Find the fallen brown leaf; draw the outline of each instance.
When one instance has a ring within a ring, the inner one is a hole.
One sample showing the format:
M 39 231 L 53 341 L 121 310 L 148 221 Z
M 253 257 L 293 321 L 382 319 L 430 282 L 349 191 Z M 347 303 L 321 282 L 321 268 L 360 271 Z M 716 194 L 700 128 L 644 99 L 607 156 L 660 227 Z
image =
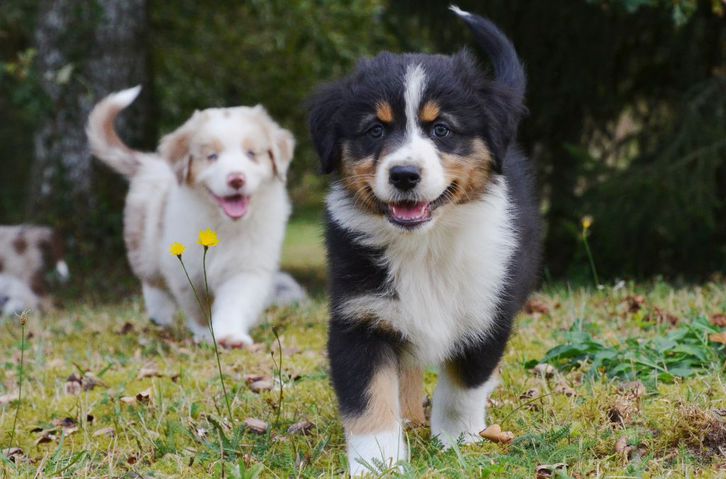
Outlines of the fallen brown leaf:
M 257 434 L 264 434 L 268 429 L 268 424 L 260 419 L 252 418 L 248 418 L 244 420 L 244 424 L 248 429 Z
M 623 302 L 626 306 L 629 313 L 635 313 L 639 311 L 645 304 L 645 298 L 641 295 L 630 295 L 624 298 Z
M 629 448 L 628 443 L 627 437 L 624 436 L 622 437 L 616 441 L 615 446 L 615 451 L 619 453 L 627 453 L 627 449 Z
M 709 341 L 714 342 L 722 344 L 726 344 L 726 332 L 720 332 L 722 333 L 717 333 L 709 335 Z
M 150 401 L 151 395 L 152 393 L 151 388 L 147 388 L 147 389 L 136 394 L 135 398 L 139 403 L 144 404 L 148 403 Z
M 526 314 L 534 314 L 536 313 L 545 315 L 549 314 L 549 307 L 541 299 L 535 298 L 531 298 L 525 305 L 524 310 Z
M 657 307 L 654 307 L 653 310 L 649 316 L 649 319 L 659 324 L 667 324 L 675 325 L 679 323 L 680 319 L 676 316 L 672 314 Z
M 119 400 L 122 404 L 129 405 L 136 405 L 137 401 L 135 397 L 133 396 L 124 396 L 119 399 Z
M 568 397 L 572 397 L 576 395 L 576 391 L 565 382 L 561 381 L 555 385 L 554 392 L 559 394 L 563 394 Z
M 726 313 L 716 313 L 711 315 L 710 320 L 713 325 L 721 327 L 726 327 Z
M 119 334 L 124 335 L 126 335 L 134 332 L 135 329 L 133 323 L 127 322 L 125 322 L 121 328 L 119 332 Z
M 295 434 L 308 435 L 316 426 L 310 421 L 305 420 L 294 424 L 290 426 L 287 430 L 288 434 Z
M 24 453 L 22 449 L 17 447 L 13 447 L 11 448 L 3 449 L 2 454 L 13 463 L 17 463 L 20 459 L 24 457 Z
M 274 383 L 271 378 L 262 379 L 253 382 L 249 384 L 249 387 L 252 392 L 258 393 L 266 391 L 272 390 Z
M 37 446 L 41 444 L 43 444 L 53 442 L 57 440 L 57 436 L 49 432 L 46 432 L 36 439 L 34 444 Z
M 6 405 L 18 400 L 19 399 L 19 395 L 17 391 L 16 392 L 8 393 L 9 394 L 0 395 L 0 406 Z
M 557 471 L 566 471 L 568 465 L 564 463 L 557 463 L 559 464 L 543 465 L 538 465 L 536 469 L 536 479 L 543 479 L 552 478 Z
M 493 442 L 499 443 L 506 444 L 510 443 L 514 438 L 514 434 L 510 431 L 502 431 L 501 426 L 497 424 L 493 424 L 488 427 L 484 430 L 480 432 L 480 436 Z
M 556 370 L 551 364 L 541 363 L 534 366 L 533 371 L 542 377 L 547 378 L 551 378 L 556 374 Z
M 532 399 L 536 398 L 540 396 L 540 390 L 536 388 L 532 388 L 527 391 L 519 396 L 519 399 L 524 400 Z
M 149 366 L 147 367 L 143 367 L 140 369 L 137 377 L 140 379 L 152 377 L 162 377 L 162 375 L 155 366 Z
M 102 428 L 98 430 L 93 433 L 93 437 L 105 436 L 110 437 L 114 437 L 115 435 L 115 431 L 112 427 L 108 427 L 106 428 Z

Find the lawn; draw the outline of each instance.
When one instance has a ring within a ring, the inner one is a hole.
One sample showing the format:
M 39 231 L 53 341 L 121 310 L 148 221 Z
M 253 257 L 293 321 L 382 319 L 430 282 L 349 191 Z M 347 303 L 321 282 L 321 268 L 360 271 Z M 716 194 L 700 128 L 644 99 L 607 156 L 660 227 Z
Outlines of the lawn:
M 145 319 L 139 295 L 114 303 L 69 302 L 64 308 L 45 317 L 30 317 L 25 327 L 27 346 L 23 352 L 22 401 L 17 401 L 22 328 L 18 320 L 4 320 L 0 340 L 0 440 L 2 477 L 145 478 L 182 477 L 337 477 L 345 470 L 344 438 L 328 376 L 324 349 L 326 334 L 326 301 L 321 289 L 324 279 L 324 258 L 319 227 L 311 220 L 293 222 L 284 255 L 284 266 L 312 287 L 313 297 L 308 305 L 268 311 L 253 335 L 259 345 L 247 350 L 221 351 L 221 361 L 235 417 L 227 418 L 212 347 L 191 342 L 181 323 L 169 331 L 154 327 Z M 490 399 L 489 420 L 516 436 L 509 445 L 492 442 L 441 452 L 426 428 L 407 430 L 413 459 L 400 475 L 404 477 L 582 478 L 593 477 L 726 477 L 726 387 L 724 383 L 723 354 L 715 325 L 726 310 L 726 285 L 721 281 L 676 288 L 665 283 L 623 284 L 598 290 L 559 284 L 546 284 L 521 316 L 501 367 L 503 383 Z M 437 374 L 432 370 L 427 373 L 427 393 L 431 396 Z M 548 354 L 552 367 L 536 365 Z

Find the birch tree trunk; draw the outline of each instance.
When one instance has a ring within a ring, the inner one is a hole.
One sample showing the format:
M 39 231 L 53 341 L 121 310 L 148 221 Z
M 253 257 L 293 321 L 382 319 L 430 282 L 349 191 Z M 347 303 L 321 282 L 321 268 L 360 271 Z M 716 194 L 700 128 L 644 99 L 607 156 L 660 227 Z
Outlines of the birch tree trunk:
M 38 66 L 41 85 L 48 98 L 48 113 L 40 123 L 34 137 L 34 162 L 27 203 L 28 217 L 54 222 L 67 232 L 77 233 L 84 230 L 97 204 L 93 186 L 97 176 L 84 131 L 87 116 L 94 103 L 110 92 L 139 84 L 148 84 L 147 51 L 147 0 L 42 0 L 35 35 Z M 148 88 L 134 107 L 134 124 L 125 125 L 122 117 L 119 127 L 126 138 L 141 139 L 148 123 L 149 96 Z

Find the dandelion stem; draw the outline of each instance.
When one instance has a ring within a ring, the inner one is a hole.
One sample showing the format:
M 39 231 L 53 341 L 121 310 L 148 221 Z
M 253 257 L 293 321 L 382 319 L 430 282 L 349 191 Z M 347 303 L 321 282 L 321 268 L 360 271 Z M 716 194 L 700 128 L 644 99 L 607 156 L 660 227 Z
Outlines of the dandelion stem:
M 593 257 L 591 252 L 587 238 L 587 230 L 583 230 L 582 237 L 586 252 L 588 257 L 596 288 L 598 288 L 600 284 Z
M 218 348 L 212 325 L 211 316 L 211 303 L 209 300 L 209 293 L 206 268 L 206 259 L 207 247 L 204 247 L 203 266 L 207 304 L 207 308 L 204 307 L 197 291 L 191 279 L 180 254 L 177 256 L 180 262 L 187 279 L 191 287 L 201 311 L 204 316 L 206 316 L 208 326 L 211 334 L 218 370 L 219 377 L 221 383 L 227 411 L 231 421 L 232 419 L 232 415 L 231 408 L 228 397 L 225 384 L 223 378 Z
M 25 339 L 25 334 L 26 314 L 24 311 L 20 317 L 21 331 L 20 357 L 18 381 L 18 396 L 13 423 L 8 447 L 12 448 L 15 438 L 17 422 L 22 399 L 22 385 L 24 373 L 24 361 Z
M 220 357 L 213 326 L 212 324 L 211 303 L 208 284 L 206 264 L 206 258 L 208 250 L 208 246 L 204 246 L 203 263 L 203 270 L 208 314 L 208 326 L 212 337 L 212 341 L 218 369 L 219 376 L 223 392 L 225 402 L 228 414 L 231 422 L 233 417 L 230 403 L 223 376 L 221 365 Z

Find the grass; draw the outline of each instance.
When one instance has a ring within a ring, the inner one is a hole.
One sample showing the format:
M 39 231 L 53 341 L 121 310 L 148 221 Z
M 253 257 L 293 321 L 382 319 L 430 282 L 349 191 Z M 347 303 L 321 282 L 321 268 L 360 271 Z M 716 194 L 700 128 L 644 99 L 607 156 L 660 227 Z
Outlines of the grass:
M 0 401 L 0 449 L 18 446 L 22 451 L 0 455 L 0 477 L 147 478 L 338 477 L 345 469 L 344 438 L 328 376 L 324 349 L 326 333 L 326 302 L 320 288 L 325 278 L 319 228 L 313 221 L 292 223 L 283 264 L 313 288 L 313 300 L 305 306 L 269 310 L 253 335 L 260 346 L 250 350 L 221 351 L 221 363 L 232 401 L 233 421 L 224 419 L 227 415 L 212 347 L 194 345 L 180 323 L 170 330 L 156 329 L 146 320 L 138 294 L 110 304 L 76 301 L 49 316 L 28 318 L 23 374 L 23 390 L 15 439 L 9 440 L 18 401 Z M 677 288 L 658 282 L 598 290 L 546 284 L 529 311 L 521 314 L 501 368 L 503 383 L 493 395 L 488 420 L 516 434 L 511 445 L 487 443 L 441 452 L 425 427 L 407 431 L 413 458 L 402 477 L 482 477 L 533 478 L 539 466 L 550 465 L 551 477 L 726 477 L 726 388 L 724 384 L 723 353 L 716 344 L 690 337 L 688 345 L 706 357 L 686 378 L 673 373 L 666 381 L 642 378 L 645 388 L 624 382 L 634 378 L 608 373 L 609 364 L 591 364 L 597 353 L 607 350 L 638 356 L 642 347 L 659 366 L 669 368 L 667 344 L 660 360 L 655 347 L 685 328 L 726 309 L 726 284 L 716 282 Z M 22 335 L 18 320 L 0 323 L 0 397 L 17 392 Z M 600 346 L 571 361 L 551 353 L 589 341 Z M 549 355 L 551 362 L 563 369 L 527 368 Z M 433 393 L 435 371 L 427 372 L 427 394 Z M 268 430 L 258 433 L 249 426 L 261 427 L 247 419 L 263 420 Z M 287 432 L 291 426 L 304 420 L 313 424 L 297 427 L 308 433 Z

